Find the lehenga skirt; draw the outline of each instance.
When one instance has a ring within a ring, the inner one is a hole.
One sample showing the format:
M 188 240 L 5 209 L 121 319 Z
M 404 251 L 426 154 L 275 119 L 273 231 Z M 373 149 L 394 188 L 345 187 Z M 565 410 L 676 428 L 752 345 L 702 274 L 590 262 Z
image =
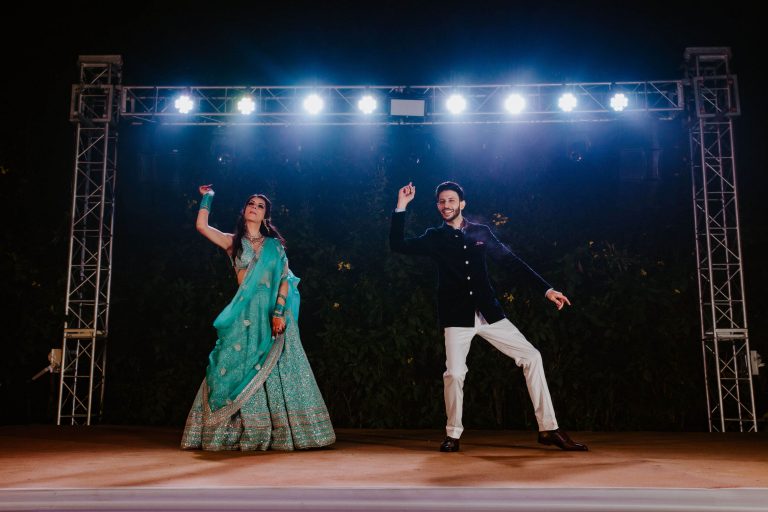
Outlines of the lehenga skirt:
M 212 412 L 208 406 L 208 387 L 204 379 L 189 413 L 181 443 L 181 449 L 199 449 L 215 451 L 228 450 L 289 450 L 315 448 L 331 445 L 335 442 L 335 435 L 327 409 L 300 341 L 298 329 L 290 324 L 284 335 L 277 338 L 262 369 L 240 394 L 231 407 Z

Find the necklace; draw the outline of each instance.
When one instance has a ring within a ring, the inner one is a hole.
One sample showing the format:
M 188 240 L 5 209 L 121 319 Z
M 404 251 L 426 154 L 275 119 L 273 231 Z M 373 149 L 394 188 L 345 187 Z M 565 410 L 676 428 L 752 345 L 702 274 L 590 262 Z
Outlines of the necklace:
M 258 243 L 263 242 L 264 237 L 265 236 L 260 233 L 259 232 L 256 236 L 251 235 L 246 231 L 243 236 L 253 245 L 257 244 Z

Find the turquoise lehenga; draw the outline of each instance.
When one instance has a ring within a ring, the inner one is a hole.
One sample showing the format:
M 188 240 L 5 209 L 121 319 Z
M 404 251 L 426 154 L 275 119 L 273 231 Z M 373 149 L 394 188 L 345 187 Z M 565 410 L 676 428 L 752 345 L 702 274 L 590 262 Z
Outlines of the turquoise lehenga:
M 245 277 L 233 299 L 213 322 L 219 337 L 210 355 L 206 374 L 189 413 L 181 444 L 182 449 L 227 450 L 291 450 L 326 446 L 336 441 L 328 412 L 301 344 L 297 322 L 300 300 L 297 285 L 300 280 L 290 272 L 283 246 L 277 239 L 266 237 L 259 255 L 254 252 L 250 243 L 243 237 L 241 254 L 235 264 L 247 268 Z M 280 284 L 285 280 L 289 283 L 285 312 L 286 328 L 283 334 L 272 337 L 270 323 Z

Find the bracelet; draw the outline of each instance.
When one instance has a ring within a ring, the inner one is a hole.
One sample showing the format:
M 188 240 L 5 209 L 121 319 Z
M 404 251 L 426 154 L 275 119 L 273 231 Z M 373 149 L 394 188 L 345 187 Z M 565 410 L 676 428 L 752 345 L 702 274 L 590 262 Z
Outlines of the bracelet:
M 200 202 L 200 206 L 199 208 L 200 210 L 205 209 L 209 211 L 210 212 L 214 194 L 213 192 L 206 192 L 208 193 L 204 194 Z
M 282 317 L 284 316 L 285 308 L 285 304 L 281 304 L 277 303 L 275 307 L 273 314 L 273 317 Z

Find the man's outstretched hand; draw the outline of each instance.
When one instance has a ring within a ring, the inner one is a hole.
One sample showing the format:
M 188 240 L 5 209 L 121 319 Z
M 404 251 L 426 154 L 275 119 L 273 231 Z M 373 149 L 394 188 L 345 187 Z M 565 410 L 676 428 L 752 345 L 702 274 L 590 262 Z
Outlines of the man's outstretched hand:
M 397 209 L 405 209 L 408 204 L 414 199 L 415 195 L 415 186 L 412 185 L 412 182 L 407 183 L 409 184 L 399 189 L 398 196 Z
M 559 311 L 566 305 L 571 305 L 570 301 L 565 295 L 558 291 L 552 289 L 547 292 L 546 298 L 553 302 L 556 306 Z

